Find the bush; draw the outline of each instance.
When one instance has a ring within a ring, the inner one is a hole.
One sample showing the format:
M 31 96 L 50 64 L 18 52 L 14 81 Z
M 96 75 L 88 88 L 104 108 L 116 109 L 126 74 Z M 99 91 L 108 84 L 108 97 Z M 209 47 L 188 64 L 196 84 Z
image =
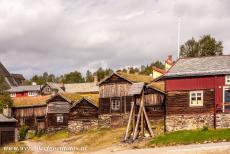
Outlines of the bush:
M 29 129 L 28 126 L 24 125 L 22 125 L 19 129 L 19 140 L 24 140 L 26 137 L 27 133 Z
M 35 136 L 40 137 L 44 134 L 44 131 L 40 129 L 37 129 L 35 133 Z
M 203 126 L 202 131 L 208 131 L 209 130 L 208 126 Z

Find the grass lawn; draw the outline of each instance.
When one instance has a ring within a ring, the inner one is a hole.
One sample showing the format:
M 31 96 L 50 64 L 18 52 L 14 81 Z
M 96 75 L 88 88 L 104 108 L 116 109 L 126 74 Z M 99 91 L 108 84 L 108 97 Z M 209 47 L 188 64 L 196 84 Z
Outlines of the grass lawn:
M 150 141 L 149 145 L 152 146 L 163 146 L 172 145 L 185 144 L 200 143 L 209 142 L 226 141 L 230 141 L 230 129 L 220 129 L 214 130 L 210 129 L 210 130 L 203 129 L 201 130 L 187 130 L 179 131 L 168 133 L 164 135 L 157 136 L 152 140 Z

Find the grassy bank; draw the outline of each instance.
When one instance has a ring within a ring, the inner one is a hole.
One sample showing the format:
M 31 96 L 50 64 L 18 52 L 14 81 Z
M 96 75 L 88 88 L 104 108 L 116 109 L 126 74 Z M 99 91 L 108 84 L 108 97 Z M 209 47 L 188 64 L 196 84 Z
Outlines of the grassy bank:
M 149 145 L 152 146 L 161 146 L 174 145 L 183 144 L 202 143 L 211 142 L 226 141 L 230 141 L 230 129 L 223 129 L 213 130 L 204 129 L 200 130 L 190 130 L 178 131 L 170 133 L 164 134 L 166 135 L 161 135 L 156 137 L 152 140 L 151 140 Z
M 123 138 L 125 130 L 125 128 L 117 128 L 113 129 L 94 129 L 87 131 L 79 133 L 74 134 L 67 131 L 60 131 L 53 134 L 47 134 L 43 135 L 40 137 L 33 137 L 32 140 L 36 141 L 41 142 L 45 145 L 50 145 L 54 146 L 59 145 L 65 145 L 77 147 L 86 147 L 88 151 L 100 149 L 107 147 L 114 146 L 112 145 L 120 143 Z

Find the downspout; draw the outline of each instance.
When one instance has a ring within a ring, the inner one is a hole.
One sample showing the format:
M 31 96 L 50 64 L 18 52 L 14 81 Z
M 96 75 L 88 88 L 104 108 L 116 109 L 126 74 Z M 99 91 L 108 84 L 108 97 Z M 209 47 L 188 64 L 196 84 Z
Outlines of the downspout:
M 214 85 L 215 83 L 215 89 L 214 87 L 215 91 L 214 89 L 214 96 L 215 98 L 214 101 L 215 99 L 214 104 L 214 129 L 216 129 L 216 102 L 217 104 L 216 99 L 217 85 L 216 84 L 217 76 L 215 76 Z

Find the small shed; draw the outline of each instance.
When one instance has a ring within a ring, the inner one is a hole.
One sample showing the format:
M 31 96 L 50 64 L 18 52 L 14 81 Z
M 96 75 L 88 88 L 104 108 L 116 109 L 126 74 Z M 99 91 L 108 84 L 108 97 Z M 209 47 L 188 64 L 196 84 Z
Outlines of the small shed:
M 0 146 L 13 142 L 15 142 L 17 140 L 16 127 L 17 120 L 11 117 L 11 109 L 9 108 L 4 108 L 3 110 L 3 114 L 0 114 Z

